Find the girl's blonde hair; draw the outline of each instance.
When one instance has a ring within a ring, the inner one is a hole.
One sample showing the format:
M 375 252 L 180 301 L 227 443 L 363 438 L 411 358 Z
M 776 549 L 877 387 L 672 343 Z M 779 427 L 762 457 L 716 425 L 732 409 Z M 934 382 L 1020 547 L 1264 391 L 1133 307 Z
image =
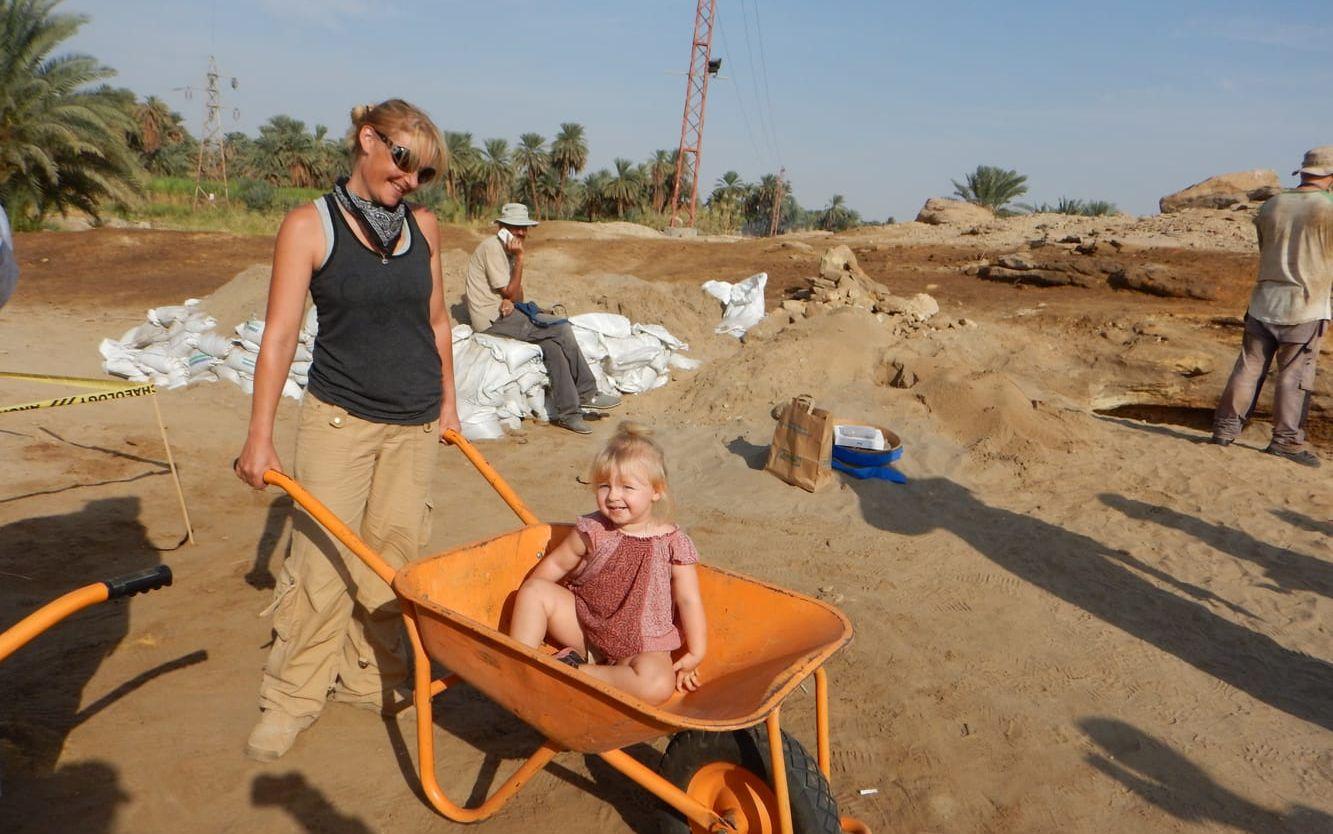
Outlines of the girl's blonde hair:
M 652 488 L 662 496 L 653 506 L 653 518 L 664 522 L 672 517 L 674 506 L 668 486 L 668 476 L 664 451 L 652 437 L 652 431 L 648 427 L 629 421 L 623 421 L 617 428 L 616 432 L 595 458 L 589 472 L 589 482 L 596 491 L 598 483 L 605 483 L 613 472 L 623 472 L 627 469 L 634 469 L 647 480 Z
M 368 125 L 382 135 L 393 133 L 407 134 L 409 154 L 408 165 L 413 171 L 426 167 L 433 167 L 439 175 L 444 175 L 448 165 L 447 147 L 437 127 L 425 112 L 401 99 L 393 98 L 375 105 L 358 105 L 351 110 L 351 126 L 347 138 L 353 160 L 362 153 L 358 137 L 362 128 Z

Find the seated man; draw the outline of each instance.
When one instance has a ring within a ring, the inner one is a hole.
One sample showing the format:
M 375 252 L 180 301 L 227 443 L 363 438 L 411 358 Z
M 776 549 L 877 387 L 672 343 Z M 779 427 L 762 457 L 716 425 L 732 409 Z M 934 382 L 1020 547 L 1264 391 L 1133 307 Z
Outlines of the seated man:
M 497 222 L 498 234 L 487 237 L 476 249 L 469 260 L 465 291 L 466 304 L 474 331 L 536 344 L 541 348 L 550 380 L 548 407 L 552 424 L 580 434 L 589 434 L 592 430 L 583 419 L 583 408 L 609 410 L 621 404 L 620 396 L 598 393 L 592 372 L 581 353 L 569 323 L 539 324 L 514 305 L 524 303 L 523 278 L 524 241 L 528 228 L 538 224 L 528 216 L 527 206 L 520 203 L 504 204 Z

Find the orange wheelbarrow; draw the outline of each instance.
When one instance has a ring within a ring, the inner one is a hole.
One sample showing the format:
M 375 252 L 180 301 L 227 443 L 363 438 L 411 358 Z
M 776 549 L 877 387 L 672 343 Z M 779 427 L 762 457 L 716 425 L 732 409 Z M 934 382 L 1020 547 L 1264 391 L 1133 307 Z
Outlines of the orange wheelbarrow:
M 827 834 L 868 831 L 860 821 L 839 817 L 829 784 L 828 684 L 822 664 L 852 637 L 851 623 L 840 611 L 817 600 L 718 568 L 700 565 L 699 580 L 708 619 L 708 653 L 700 669 L 703 686 L 660 705 L 651 705 L 550 658 L 549 648 L 535 649 L 520 644 L 505 634 L 515 593 L 537 560 L 572 532 L 573 525 L 541 523 L 472 445 L 456 433 L 447 438 L 462 451 L 523 522 L 521 529 L 413 562 L 396 572 L 296 481 L 270 470 L 264 480 L 281 488 L 396 591 L 413 652 L 419 774 L 424 794 L 439 813 L 456 822 L 475 822 L 491 816 L 560 751 L 594 754 L 665 802 L 664 831 Z M 546 741 L 488 799 L 469 809 L 450 802 L 435 779 L 432 697 L 461 681 L 470 684 L 546 737 Z M 780 703 L 812 672 L 815 677 L 817 757 L 813 760 L 800 743 L 780 729 Z M 656 773 L 626 753 L 622 748 L 674 733 Z M 431 678 L 431 659 L 452 673 L 441 679 Z

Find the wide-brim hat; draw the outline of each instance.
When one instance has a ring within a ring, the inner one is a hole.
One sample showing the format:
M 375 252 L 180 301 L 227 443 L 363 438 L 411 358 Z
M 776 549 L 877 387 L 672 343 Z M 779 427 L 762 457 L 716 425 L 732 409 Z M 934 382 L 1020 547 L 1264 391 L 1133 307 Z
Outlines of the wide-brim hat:
M 531 219 L 526 205 L 521 203 L 507 203 L 502 206 L 500 215 L 495 222 L 508 226 L 525 227 L 538 225 L 538 221 Z
M 1305 174 L 1317 177 L 1333 175 L 1333 145 L 1326 145 L 1314 148 L 1306 152 L 1300 168 L 1292 173 L 1294 175 Z

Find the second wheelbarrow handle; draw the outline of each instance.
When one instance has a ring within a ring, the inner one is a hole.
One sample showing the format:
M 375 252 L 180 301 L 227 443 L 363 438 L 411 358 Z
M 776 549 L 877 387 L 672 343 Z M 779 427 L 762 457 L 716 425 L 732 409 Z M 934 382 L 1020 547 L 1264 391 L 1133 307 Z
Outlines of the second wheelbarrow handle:
M 525 525 L 534 525 L 540 523 L 537 517 L 527 507 L 512 488 L 486 460 L 473 444 L 464 438 L 461 433 L 453 429 L 446 429 L 442 435 L 445 440 L 459 449 Z

